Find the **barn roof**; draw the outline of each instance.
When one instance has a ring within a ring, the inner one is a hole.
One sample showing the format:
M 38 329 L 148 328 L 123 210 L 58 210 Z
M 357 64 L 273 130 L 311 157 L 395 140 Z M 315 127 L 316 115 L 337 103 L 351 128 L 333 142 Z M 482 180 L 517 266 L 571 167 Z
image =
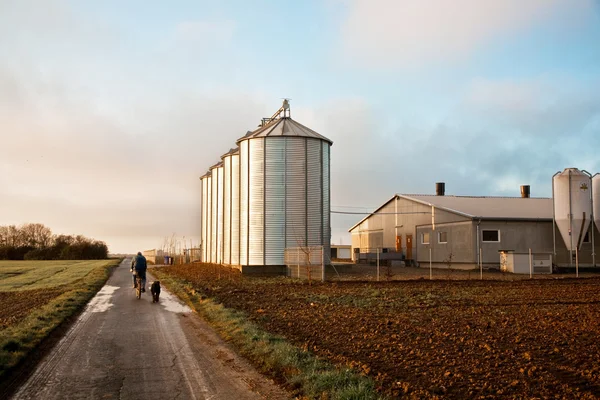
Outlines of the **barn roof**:
M 376 210 L 364 218 L 348 230 L 351 231 L 372 215 L 375 214 L 386 205 L 397 198 L 402 198 L 449 212 L 465 217 L 473 219 L 502 220 L 546 220 L 551 221 L 553 217 L 553 205 L 552 198 L 495 197 L 487 196 L 454 196 L 448 195 L 440 196 L 436 195 L 402 194 L 396 194 Z

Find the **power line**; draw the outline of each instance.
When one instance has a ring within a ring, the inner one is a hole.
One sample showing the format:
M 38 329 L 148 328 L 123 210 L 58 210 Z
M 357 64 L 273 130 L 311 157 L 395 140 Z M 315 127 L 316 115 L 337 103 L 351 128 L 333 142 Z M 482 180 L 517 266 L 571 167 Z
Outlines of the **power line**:
M 373 209 L 376 207 L 362 206 L 349 206 L 335 205 L 330 206 L 333 208 L 342 208 L 359 209 Z
M 361 215 L 376 215 L 374 214 L 381 215 L 403 215 L 422 214 L 426 214 L 431 215 L 431 212 L 377 212 L 360 212 L 340 211 L 329 211 L 333 214 L 340 214 Z

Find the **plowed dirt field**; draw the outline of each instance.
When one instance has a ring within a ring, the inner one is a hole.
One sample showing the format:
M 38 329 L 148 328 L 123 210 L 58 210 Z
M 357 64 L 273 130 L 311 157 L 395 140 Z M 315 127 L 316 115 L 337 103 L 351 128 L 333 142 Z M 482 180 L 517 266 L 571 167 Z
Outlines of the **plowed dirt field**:
M 203 265 L 166 266 L 164 271 L 190 282 L 196 290 L 220 301 L 227 307 L 245 311 L 251 319 L 268 331 L 285 336 L 291 342 L 335 363 L 349 365 L 376 380 L 379 392 L 394 397 L 425 398 L 600 398 L 600 278 L 508 281 L 418 281 L 370 282 L 306 283 L 283 278 L 264 279 L 243 277 L 227 269 Z
M 0 330 L 17 323 L 23 319 L 33 310 L 46 304 L 56 297 L 63 293 L 64 290 L 58 289 L 39 289 L 37 290 L 29 290 L 6 292 L 0 292 Z

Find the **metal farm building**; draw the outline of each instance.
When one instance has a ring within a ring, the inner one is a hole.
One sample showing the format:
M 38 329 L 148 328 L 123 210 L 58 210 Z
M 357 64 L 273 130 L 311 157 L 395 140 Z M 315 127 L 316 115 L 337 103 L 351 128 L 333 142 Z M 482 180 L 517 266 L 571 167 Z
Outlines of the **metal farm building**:
M 202 213 L 201 236 L 204 262 L 219 263 L 238 267 L 245 273 L 270 274 L 285 274 L 284 249 L 293 247 L 323 246 L 325 260 L 329 263 L 331 229 L 330 224 L 330 154 L 332 141 L 290 118 L 289 104 L 285 101 L 283 106 L 270 118 L 263 119 L 260 127 L 237 140 L 238 148 L 232 149 L 221 157 L 222 161 L 212 166 L 207 174 L 202 176 Z
M 553 198 L 530 198 L 528 186 L 521 186 L 521 197 L 498 197 L 452 196 L 445 195 L 445 185 L 441 183 L 436 184 L 436 195 L 397 194 L 351 228 L 353 258 L 356 262 L 373 260 L 379 252 L 379 259 L 387 262 L 429 266 L 430 262 L 436 267 L 474 268 L 480 265 L 487 268 L 500 268 L 502 255 L 525 255 L 532 251 L 533 269 L 535 273 L 551 273 L 552 265 L 592 267 L 597 265 L 595 256 L 600 250 L 600 245 L 597 213 L 595 225 L 592 216 L 592 182 L 600 188 L 600 175 L 591 176 L 574 168 L 569 168 L 553 177 Z

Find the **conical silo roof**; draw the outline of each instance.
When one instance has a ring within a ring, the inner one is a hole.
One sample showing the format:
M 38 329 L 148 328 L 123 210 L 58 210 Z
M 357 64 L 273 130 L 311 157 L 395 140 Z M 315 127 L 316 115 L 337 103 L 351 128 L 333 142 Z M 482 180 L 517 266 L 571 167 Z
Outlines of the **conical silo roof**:
M 214 169 L 220 167 L 224 166 L 223 165 L 223 163 L 224 162 L 220 161 L 216 163 L 210 167 L 209 168 L 209 172 Z
M 237 143 L 246 140 L 263 137 L 303 137 L 314 138 L 327 141 L 330 145 L 334 143 L 329 139 L 309 128 L 288 117 L 281 117 L 283 118 L 276 119 L 264 126 L 260 127 L 254 131 L 248 133 L 237 141 Z
M 226 157 L 230 155 L 239 154 L 239 147 L 235 147 L 237 148 L 232 148 L 227 152 L 221 156 L 222 161 L 225 157 Z

